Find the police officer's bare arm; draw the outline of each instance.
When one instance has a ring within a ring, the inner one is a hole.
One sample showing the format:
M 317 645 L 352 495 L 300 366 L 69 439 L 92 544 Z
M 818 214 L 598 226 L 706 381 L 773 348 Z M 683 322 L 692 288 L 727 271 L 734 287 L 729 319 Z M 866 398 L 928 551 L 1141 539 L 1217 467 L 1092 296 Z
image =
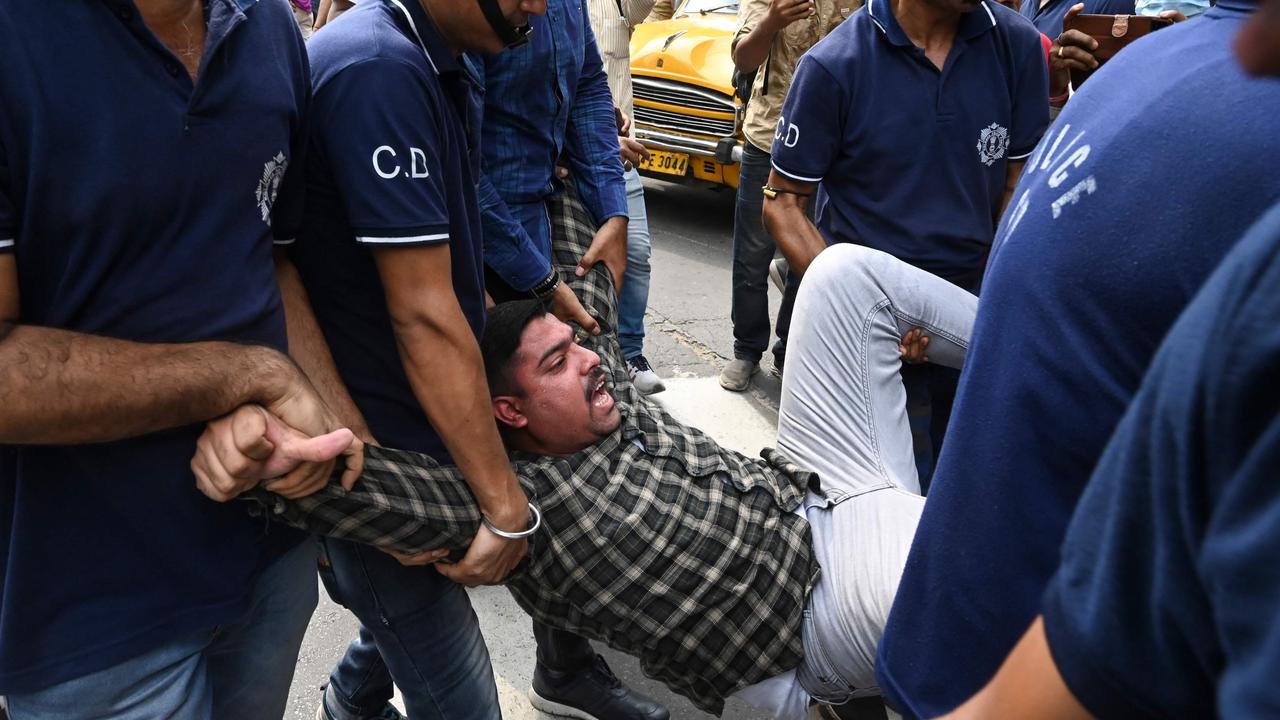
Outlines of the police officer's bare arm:
M 527 498 L 516 479 L 494 421 L 489 392 L 478 343 L 460 307 L 453 284 L 448 244 L 400 248 L 379 248 L 373 251 L 402 362 L 415 396 L 463 474 L 483 512 L 497 528 L 515 532 L 526 528 L 528 520 Z M 504 540 L 482 528 L 461 563 L 440 570 L 453 580 L 468 585 L 499 582 L 522 559 L 528 547 L 525 540 Z
M 826 242 L 806 214 L 806 209 L 817 187 L 817 183 L 806 183 L 789 178 L 771 169 L 763 203 L 763 223 L 788 261 L 791 271 L 802 275 L 815 258 L 826 246 Z
M 364 442 L 375 443 L 366 421 L 341 378 L 313 310 L 304 286 L 296 268 L 283 252 L 277 252 L 275 259 L 276 276 L 284 306 L 290 354 L 301 367 L 326 404 L 345 427 L 349 428 Z
M 338 425 L 296 365 L 286 356 L 270 348 L 226 342 L 201 342 L 182 344 L 145 344 L 20 323 L 16 260 L 12 254 L 0 258 L 0 366 L 0 444 L 74 444 L 113 441 L 217 418 L 246 403 L 260 403 L 291 425 L 313 435 L 336 429 Z

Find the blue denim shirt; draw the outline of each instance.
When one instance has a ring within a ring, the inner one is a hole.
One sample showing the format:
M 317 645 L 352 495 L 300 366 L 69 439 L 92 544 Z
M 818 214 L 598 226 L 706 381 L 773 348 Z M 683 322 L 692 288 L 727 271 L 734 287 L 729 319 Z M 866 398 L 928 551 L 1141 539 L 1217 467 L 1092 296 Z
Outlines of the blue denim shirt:
M 479 184 L 486 264 L 516 290 L 528 290 L 550 273 L 550 229 L 544 200 L 560 190 L 553 171 L 562 155 L 589 212 L 598 224 L 610 218 L 627 215 L 626 194 L 611 96 L 584 0 L 550 0 L 546 17 L 532 16 L 533 33 L 529 45 L 494 55 L 475 55 L 474 60 L 486 90 L 482 139 L 483 172 Z

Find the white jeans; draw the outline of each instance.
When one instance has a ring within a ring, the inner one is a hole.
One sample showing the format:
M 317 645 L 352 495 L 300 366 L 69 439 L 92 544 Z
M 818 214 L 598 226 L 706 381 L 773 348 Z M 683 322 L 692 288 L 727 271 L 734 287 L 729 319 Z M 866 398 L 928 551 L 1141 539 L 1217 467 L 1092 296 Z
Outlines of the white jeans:
M 803 510 L 812 527 L 815 555 L 824 572 L 810 597 L 803 634 L 806 659 L 793 673 L 764 683 L 774 701 L 790 698 L 781 705 L 767 702 L 779 717 L 791 716 L 805 695 L 837 705 L 857 696 L 880 694 L 874 676 L 875 654 L 924 503 L 920 495 L 900 368 L 899 341 L 906 332 L 919 326 L 931 340 L 926 352 L 931 362 L 958 368 L 963 364 L 977 308 L 977 297 L 931 274 L 908 265 L 884 253 L 855 245 L 839 244 L 824 250 L 805 274 L 793 313 L 779 415 L 777 446 L 802 467 L 818 472 L 825 497 L 811 493 Z M 757 705 L 767 699 L 747 687 L 742 698 Z

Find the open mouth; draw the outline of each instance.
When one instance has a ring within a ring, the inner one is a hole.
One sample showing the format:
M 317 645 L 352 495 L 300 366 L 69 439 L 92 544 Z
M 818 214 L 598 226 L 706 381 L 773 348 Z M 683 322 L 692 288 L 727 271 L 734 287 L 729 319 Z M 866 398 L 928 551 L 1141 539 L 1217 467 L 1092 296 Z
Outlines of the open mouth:
M 606 375 L 603 371 L 598 371 L 592 375 L 587 384 L 587 398 L 591 406 L 597 409 L 606 410 L 612 406 L 614 401 L 608 387 Z

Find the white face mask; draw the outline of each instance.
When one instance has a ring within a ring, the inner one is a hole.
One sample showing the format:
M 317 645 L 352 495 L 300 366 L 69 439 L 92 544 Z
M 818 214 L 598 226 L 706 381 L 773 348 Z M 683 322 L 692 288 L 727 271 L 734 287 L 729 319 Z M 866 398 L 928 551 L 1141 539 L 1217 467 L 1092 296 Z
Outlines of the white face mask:
M 1164 11 L 1179 11 L 1189 19 L 1205 12 L 1211 5 L 1209 0 L 1137 0 L 1135 7 L 1136 14 L 1140 16 L 1157 17 Z

